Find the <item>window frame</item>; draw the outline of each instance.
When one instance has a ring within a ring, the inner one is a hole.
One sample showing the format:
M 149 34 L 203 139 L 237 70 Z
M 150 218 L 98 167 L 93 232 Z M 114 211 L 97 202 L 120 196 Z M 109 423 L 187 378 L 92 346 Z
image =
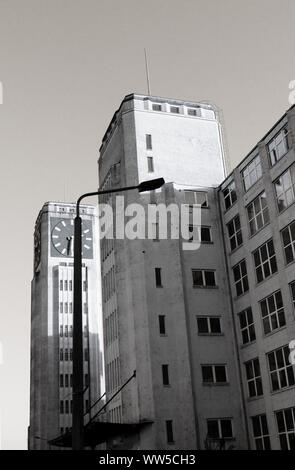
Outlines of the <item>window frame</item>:
M 242 345 L 245 346 L 256 341 L 256 334 L 254 318 L 251 306 L 247 308 L 238 313 L 240 330 L 240 333 L 242 341 Z M 242 327 L 242 323 L 241 320 L 243 314 L 245 316 L 244 317 L 246 325 Z M 244 336 L 243 332 L 246 332 L 248 339 L 248 341 L 244 341 Z M 253 322 L 249 323 L 249 311 L 250 312 L 252 317 L 252 321 Z M 254 332 L 254 339 L 251 339 L 251 336 Z M 253 327 L 252 329 L 250 328 Z
M 261 230 L 270 222 L 269 215 L 269 211 L 266 196 L 265 190 L 258 195 L 246 206 L 246 210 L 249 230 L 250 236 L 251 237 L 258 233 Z M 262 202 L 261 204 L 262 196 L 263 195 L 265 195 L 265 198 L 266 204 L 264 208 L 262 208 Z M 254 216 L 250 219 L 250 217 L 249 210 L 252 205 L 253 207 L 253 212 Z M 259 203 L 259 210 L 256 214 L 255 209 L 256 211 L 255 203 L 258 199 Z M 262 221 L 262 226 L 258 228 L 258 226 L 257 219 L 258 221 L 260 216 Z M 255 227 L 255 231 L 252 232 L 251 226 L 251 222 L 254 222 Z M 265 214 L 267 214 L 267 217 L 265 217 Z
M 264 394 L 263 389 L 262 377 L 260 363 L 258 356 L 254 358 L 249 360 L 245 362 L 244 362 L 247 387 L 248 394 L 248 398 L 252 399 L 261 397 Z M 248 377 L 248 366 L 251 366 L 251 370 L 252 376 Z M 254 395 L 251 391 L 251 386 L 254 386 Z M 259 372 L 260 373 L 256 374 L 256 369 L 258 365 Z M 260 390 L 259 391 L 258 386 L 260 386 Z
M 293 162 L 290 166 L 273 181 L 274 190 L 276 202 L 277 203 L 278 213 L 281 213 L 293 204 L 295 200 L 295 162 Z M 278 186 L 278 180 L 285 178 L 283 177 L 288 174 L 289 172 L 290 186 L 288 186 L 284 185 L 284 181 L 282 180 Z M 287 203 L 287 196 L 286 196 L 289 191 L 291 191 L 292 197 L 292 198 L 291 202 Z M 282 192 L 278 194 L 278 193 L 277 189 L 279 185 L 282 188 Z M 284 202 L 284 207 L 280 207 L 280 200 Z M 284 198 L 284 200 L 280 199 L 280 198 L 283 194 Z M 292 178 L 293 176 L 294 180 L 293 182 Z
M 237 194 L 235 180 L 232 180 L 222 191 L 223 195 L 223 199 L 224 205 L 226 211 L 230 209 L 237 201 Z M 230 200 L 230 205 L 227 207 L 226 201 L 229 200 Z M 228 191 L 228 192 L 225 196 L 225 192 Z M 234 186 L 233 187 L 233 188 L 230 187 Z M 234 193 L 234 197 L 233 195 Z
M 286 266 L 295 261 L 295 220 L 291 222 L 281 230 L 281 237 L 284 254 L 285 262 Z M 289 244 L 285 245 L 284 242 L 284 237 L 283 232 L 285 231 L 288 230 L 288 235 L 290 240 Z M 287 259 L 286 249 L 290 248 L 293 258 L 290 262 Z M 294 238 L 292 238 L 292 227 L 294 227 Z
M 252 187 L 262 178 L 262 174 L 261 159 L 259 153 L 257 153 L 245 167 L 241 170 L 241 174 L 244 190 L 246 192 Z M 251 175 L 253 175 L 254 174 L 253 170 L 255 170 L 255 178 L 257 179 L 251 183 Z M 248 177 L 251 184 L 247 186 L 245 182 Z M 254 164 L 254 168 L 250 173 L 249 168 L 252 164 Z M 257 168 L 260 168 L 260 174 L 258 177 L 258 173 Z M 254 162 L 259 161 L 258 164 Z M 245 176 L 246 171 L 247 175 Z
M 203 288 L 208 289 L 213 288 L 217 288 L 216 275 L 216 270 L 212 269 L 198 269 L 192 268 L 193 286 L 193 288 Z M 213 273 L 214 275 L 214 285 L 207 285 L 206 282 L 206 273 Z M 196 284 L 195 285 L 195 281 L 194 274 L 196 272 L 202 273 L 202 285 Z
M 279 289 L 264 298 L 259 301 L 262 325 L 263 329 L 264 335 L 268 335 L 273 333 L 277 331 L 286 326 L 286 318 L 285 313 L 282 293 L 280 289 Z M 281 299 L 281 307 L 278 307 L 278 303 L 277 296 L 280 295 Z M 283 314 L 284 324 L 280 324 L 281 322 L 279 315 Z M 267 332 L 265 327 L 266 320 L 268 320 L 269 330 Z M 267 315 L 263 315 L 263 311 L 264 307 L 262 305 L 266 306 Z M 273 317 L 275 319 L 277 326 L 273 328 L 273 321 L 274 323 Z M 273 303 L 275 310 L 270 310 L 271 303 Z
M 233 276 L 234 280 L 234 284 L 236 289 L 236 296 L 239 297 L 249 291 L 249 283 L 248 276 L 246 259 L 244 258 L 239 262 L 232 267 Z M 239 279 L 236 280 L 234 270 L 239 267 L 240 275 Z M 242 286 L 242 292 L 238 294 L 237 286 L 238 284 Z M 243 275 L 241 266 L 243 262 L 245 269 L 245 274 Z M 246 281 L 247 288 L 245 289 L 244 281 L 245 283 Z
M 289 434 L 295 435 L 295 407 L 289 407 L 284 409 L 276 410 L 275 413 L 276 421 L 278 437 L 279 437 L 281 449 L 284 450 L 295 450 L 295 443 L 293 448 L 292 446 L 291 448 Z M 290 411 L 292 417 L 293 427 L 290 429 L 288 429 L 289 425 L 288 422 L 286 418 L 286 413 Z M 280 431 L 280 426 L 278 416 L 280 414 L 282 414 L 283 421 L 284 429 Z M 282 444 L 283 436 L 284 436 L 286 445 L 288 446 L 283 446 Z
M 273 138 L 268 142 L 267 147 L 270 165 L 272 167 L 287 154 L 290 149 L 290 147 L 288 139 L 289 131 L 287 127 L 287 125 L 284 126 L 279 130 Z M 282 155 L 278 157 L 274 153 L 274 160 L 272 157 L 272 153 L 275 148 L 275 150 L 277 154 L 280 152 L 277 152 L 278 146 L 282 143 L 284 143 L 284 150 Z M 282 135 L 282 139 L 277 144 L 276 139 Z M 270 147 L 274 142 L 274 146 L 271 150 Z
M 253 261 L 257 284 L 259 284 L 263 281 L 269 278 L 278 272 L 278 267 L 276 258 L 276 254 L 273 239 L 271 238 L 265 242 L 252 252 Z M 261 251 L 262 250 L 266 247 L 267 258 L 263 261 Z M 255 256 L 257 252 L 259 256 L 260 262 L 261 263 L 256 265 L 256 261 Z M 270 251 L 269 246 L 270 242 L 272 245 L 273 253 L 270 257 L 269 253 Z M 275 266 L 276 269 L 273 272 L 271 260 L 274 260 Z M 265 276 L 265 270 L 268 265 L 269 274 Z M 262 274 L 262 279 L 259 280 L 258 276 L 258 272 Z
M 256 449 L 257 450 L 271 450 L 271 446 L 270 437 L 266 413 L 262 413 L 254 416 L 251 416 L 252 428 L 252 434 Z M 258 419 L 259 430 L 259 434 L 255 435 L 254 419 Z M 265 418 L 265 422 L 263 425 L 261 417 Z M 265 429 L 262 429 L 266 426 L 267 430 L 267 433 L 264 433 Z M 262 444 L 263 445 L 258 445 L 258 442 Z M 265 443 L 267 442 L 268 444 Z
M 266 353 L 269 377 L 270 382 L 271 392 L 272 393 L 278 392 L 295 386 L 295 377 L 294 368 L 292 364 L 290 364 L 288 359 L 290 351 L 288 345 L 284 345 L 280 347 Z M 281 356 L 283 360 L 284 366 L 282 367 L 278 367 L 278 360 L 277 353 L 281 350 Z M 274 355 L 275 363 L 276 368 L 271 370 L 269 357 L 273 354 Z M 289 382 L 290 378 L 287 371 L 292 370 L 293 381 L 291 386 Z M 284 375 L 287 385 L 283 386 L 281 385 L 282 381 L 282 371 L 284 371 Z M 276 383 L 278 384 L 278 388 L 274 389 L 274 383 L 272 378 L 275 373 L 276 375 Z
M 225 385 L 229 384 L 228 375 L 227 364 L 201 364 L 202 380 L 202 384 L 205 385 Z M 216 369 L 217 367 L 221 367 L 224 368 L 225 381 L 221 381 L 217 380 L 217 376 Z M 203 369 L 205 368 L 211 368 L 212 370 L 212 381 L 208 380 L 204 380 L 204 376 Z
M 202 336 L 203 335 L 213 335 L 211 336 L 219 335 L 223 335 L 221 321 L 221 316 L 207 316 L 197 315 L 196 317 L 197 321 L 198 335 Z M 208 330 L 207 332 L 200 332 L 199 327 L 198 320 L 200 319 L 205 319 L 207 324 Z M 220 332 L 213 332 L 212 330 L 211 319 L 220 321 L 219 322 Z
M 207 438 L 210 440 L 222 439 L 227 440 L 231 440 L 235 439 L 234 435 L 233 420 L 232 418 L 207 418 Z M 226 421 L 230 422 L 231 430 L 231 436 L 223 436 L 222 433 L 222 428 L 221 423 L 222 421 Z M 218 432 L 218 436 L 215 436 L 213 437 L 209 435 L 208 424 L 210 422 L 217 422 Z
M 239 214 L 236 214 L 226 225 L 228 233 L 228 238 L 231 250 L 231 252 L 243 245 L 243 239 L 241 223 Z M 232 228 L 233 232 L 231 235 L 230 232 L 230 225 Z M 234 242 L 234 246 L 232 246 L 232 239 Z M 237 227 L 238 224 L 238 229 Z

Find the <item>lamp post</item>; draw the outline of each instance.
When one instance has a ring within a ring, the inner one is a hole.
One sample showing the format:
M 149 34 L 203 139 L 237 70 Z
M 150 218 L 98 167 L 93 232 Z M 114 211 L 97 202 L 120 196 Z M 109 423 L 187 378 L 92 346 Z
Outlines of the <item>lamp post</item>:
M 74 222 L 74 304 L 73 327 L 73 405 L 72 438 L 72 450 L 83 450 L 84 412 L 83 401 L 83 338 L 82 299 L 82 220 L 80 216 L 80 204 L 83 199 L 90 196 L 96 196 L 104 194 L 114 193 L 137 189 L 140 192 L 151 191 L 159 188 L 165 184 L 164 178 L 160 178 L 142 182 L 138 185 L 121 188 L 112 189 L 86 193 L 79 197 L 76 204 L 76 216 Z

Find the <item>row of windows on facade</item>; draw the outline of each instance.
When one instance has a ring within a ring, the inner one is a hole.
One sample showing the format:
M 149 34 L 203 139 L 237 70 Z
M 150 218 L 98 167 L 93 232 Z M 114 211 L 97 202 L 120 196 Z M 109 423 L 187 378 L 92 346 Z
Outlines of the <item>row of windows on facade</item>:
M 60 279 L 59 283 L 59 287 L 60 291 L 72 291 L 73 289 L 73 281 L 71 280 L 64 280 Z M 85 280 L 83 280 L 83 291 L 86 291 L 87 289 L 87 281 Z
M 272 238 L 258 248 L 252 253 L 257 284 L 268 278 L 278 271 L 276 256 Z M 246 261 L 244 258 L 232 268 L 233 271 L 234 283 L 236 291 L 236 295 L 239 296 L 245 293 L 249 290 L 248 276 L 247 271 Z M 292 263 L 295 259 L 295 223 L 293 222 L 282 231 L 282 238 L 286 264 Z
M 286 321 L 282 294 L 280 290 L 277 291 L 269 295 L 259 302 L 263 332 L 266 335 L 280 329 L 286 325 Z M 239 318 L 242 340 L 243 345 L 256 341 L 256 336 L 254 320 L 251 307 L 249 307 L 238 314 Z M 291 297 L 295 310 L 295 282 L 289 284 Z
M 103 277 L 102 282 L 103 280 L 102 285 L 103 299 L 105 302 L 108 301 L 115 291 L 115 268 L 113 265 L 112 267 Z
M 152 109 L 153 111 L 162 112 L 164 111 L 169 112 L 175 114 L 182 114 L 186 113 L 188 116 L 199 117 L 201 116 L 201 109 L 200 107 L 196 108 L 188 107 L 185 106 L 169 105 L 166 102 L 165 105 L 164 105 L 160 103 L 152 103 Z
M 104 321 L 105 340 L 105 344 L 107 345 L 111 343 L 117 339 L 118 337 L 118 325 L 117 310 L 115 309 Z
M 72 387 L 73 385 L 73 374 L 60 374 L 60 378 L 59 383 L 60 388 L 65 388 Z M 89 378 L 88 374 L 84 374 L 84 386 L 87 387 L 89 386 Z
M 193 288 L 194 287 L 217 287 L 216 282 L 215 270 L 208 270 L 204 269 L 202 270 L 196 269 L 192 269 Z M 162 268 L 156 267 L 155 270 L 155 279 L 156 287 L 163 287 L 162 280 Z
M 116 389 L 120 386 L 120 364 L 119 359 L 118 357 L 113 360 L 110 363 L 106 364 L 106 389 L 109 391 Z
M 286 154 L 290 147 L 288 139 L 289 135 L 286 128 L 283 128 L 278 134 L 267 146 L 271 167 Z M 242 171 L 241 173 L 244 189 L 247 192 L 262 176 L 262 172 L 260 156 L 258 155 L 252 159 Z M 236 190 L 234 180 L 223 190 L 225 208 L 228 209 L 236 202 L 237 198 Z M 279 186 L 286 186 L 286 183 L 291 183 L 292 170 L 289 174 L 290 169 L 289 169 L 273 182 L 276 188 L 277 198 L 281 193 Z M 279 210 L 283 210 L 282 209 L 279 203 Z
M 72 361 L 73 359 L 73 349 L 71 348 L 61 348 L 59 351 L 60 357 L 60 361 Z M 84 348 L 84 361 L 89 361 L 89 353 L 88 348 Z
M 73 401 L 71 400 L 60 400 L 60 414 L 72 414 L 73 412 Z M 89 401 L 87 398 L 84 403 L 84 412 L 86 413 L 89 409 Z M 61 429 L 63 429 L 62 427 Z
M 73 325 L 60 325 L 60 331 L 59 333 L 60 337 L 73 337 Z M 88 335 L 88 330 L 87 325 L 84 325 L 83 332 L 84 332 L 84 336 L 87 337 Z
M 73 302 L 60 302 L 59 305 L 59 313 L 62 314 L 72 314 L 73 312 Z M 84 302 L 83 305 L 83 313 L 87 314 L 88 312 L 88 307 L 87 302 Z

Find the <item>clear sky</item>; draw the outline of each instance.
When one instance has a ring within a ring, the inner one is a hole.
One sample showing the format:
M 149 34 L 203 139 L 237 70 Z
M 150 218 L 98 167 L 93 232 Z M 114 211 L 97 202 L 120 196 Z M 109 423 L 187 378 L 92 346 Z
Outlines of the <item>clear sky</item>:
M 3 360 L 0 364 L 0 405 L 2 449 L 26 449 L 29 402 L 30 283 L 32 276 L 34 222 L 43 203 L 50 200 L 75 200 L 80 194 L 97 188 L 97 166 L 98 148 L 109 121 L 125 95 L 132 92 L 147 93 L 143 49 L 147 47 L 150 65 L 151 94 L 194 101 L 208 100 L 217 104 L 223 111 L 232 168 L 237 164 L 290 105 L 288 101 L 288 83 L 295 78 L 294 54 L 295 32 L 295 2 L 290 0 L 0 0 L 0 80 L 3 86 L 4 102 L 0 107 L 0 142 L 2 219 L 1 224 L 1 278 L 0 349 L 3 353 Z

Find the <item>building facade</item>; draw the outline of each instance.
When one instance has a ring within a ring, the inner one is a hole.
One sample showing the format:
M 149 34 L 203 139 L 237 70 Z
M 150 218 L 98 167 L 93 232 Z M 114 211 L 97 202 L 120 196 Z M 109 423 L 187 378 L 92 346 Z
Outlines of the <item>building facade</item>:
M 29 449 L 54 449 L 48 442 L 68 432 L 72 425 L 72 384 L 73 298 L 73 252 L 75 204 L 48 202 L 42 208 L 35 223 L 34 244 L 34 276 L 32 282 L 31 344 L 30 424 L 28 440 Z M 99 254 L 97 248 L 97 216 L 94 206 L 81 205 L 83 264 L 82 270 L 83 294 L 84 358 L 84 384 L 85 424 L 97 408 L 90 408 L 100 395 L 102 378 L 102 353 L 99 341 L 99 309 L 100 301 L 98 285 L 98 266 Z

